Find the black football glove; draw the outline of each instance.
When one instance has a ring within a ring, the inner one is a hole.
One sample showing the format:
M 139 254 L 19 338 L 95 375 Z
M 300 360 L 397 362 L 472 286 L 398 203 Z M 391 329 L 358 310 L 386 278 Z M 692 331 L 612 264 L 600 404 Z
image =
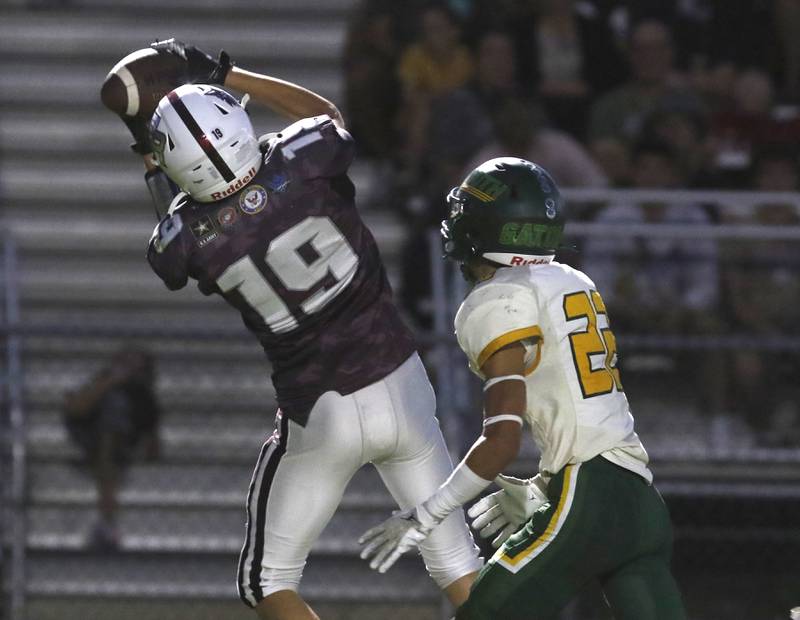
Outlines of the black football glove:
M 172 38 L 167 40 L 154 42 L 151 47 L 160 53 L 167 53 L 182 58 L 187 64 L 187 72 L 190 83 L 197 83 L 223 85 L 228 74 L 233 64 L 228 53 L 221 49 L 218 60 L 216 60 L 195 46 L 186 44 L 181 41 Z
M 126 125 L 136 141 L 130 146 L 133 151 L 141 155 L 145 155 L 153 152 L 147 121 L 138 116 L 120 116 Z

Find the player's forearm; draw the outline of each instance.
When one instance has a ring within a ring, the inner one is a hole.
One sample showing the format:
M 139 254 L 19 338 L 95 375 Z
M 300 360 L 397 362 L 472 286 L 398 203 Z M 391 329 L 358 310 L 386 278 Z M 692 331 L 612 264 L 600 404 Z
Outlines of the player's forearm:
M 506 470 L 518 455 L 521 443 L 521 426 L 514 422 L 501 422 L 497 426 L 507 426 L 507 428 L 495 428 L 493 434 L 480 436 L 475 442 L 465 458 L 464 462 L 473 472 L 482 478 L 492 480 L 499 474 Z
M 238 67 L 233 67 L 226 77 L 225 86 L 250 95 L 255 100 L 281 115 L 293 121 L 308 117 L 326 114 L 330 116 L 338 126 L 344 127 L 344 123 L 340 112 L 334 104 L 325 98 L 303 87 L 293 83 L 242 69 Z
M 455 468 L 451 475 L 430 498 L 424 501 L 420 507 L 437 522 L 443 520 L 449 513 L 475 498 L 485 489 L 498 474 L 514 460 L 519 450 L 519 429 L 517 423 L 510 423 L 514 425 L 500 432 L 495 431 L 488 436 L 484 435 L 476 441 L 466 458 Z

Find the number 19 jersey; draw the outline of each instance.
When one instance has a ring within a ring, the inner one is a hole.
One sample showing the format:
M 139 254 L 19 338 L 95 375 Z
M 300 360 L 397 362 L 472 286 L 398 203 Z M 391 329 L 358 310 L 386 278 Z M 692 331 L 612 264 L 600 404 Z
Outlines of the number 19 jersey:
M 652 475 L 647 467 L 648 456 L 637 435 L 617 367 L 616 343 L 602 299 L 593 283 L 585 274 L 566 265 L 553 262 L 548 264 L 499 268 L 492 278 L 475 286 L 461 305 L 455 320 L 458 342 L 466 354 L 472 371 L 485 380 L 480 368 L 491 355 L 508 344 L 520 341 L 525 347 L 527 409 L 525 416 L 541 454 L 540 471 L 545 477 L 554 475 L 566 465 L 587 461 L 599 455 L 652 481 Z
M 204 294 L 220 294 L 241 313 L 245 325 L 258 338 L 273 366 L 272 378 L 280 407 L 289 418 L 305 426 L 311 408 L 322 393 L 333 390 L 346 395 L 386 377 L 415 351 L 413 336 L 398 314 L 376 243 L 355 209 L 355 189 L 345 174 L 353 158 L 353 139 L 326 116 L 299 120 L 264 143 L 264 163 L 242 187 L 231 186 L 216 203 L 197 203 L 184 194 L 175 199 L 168 216 L 157 225 L 147 253 L 150 265 L 170 289 L 182 288 L 191 277 Z

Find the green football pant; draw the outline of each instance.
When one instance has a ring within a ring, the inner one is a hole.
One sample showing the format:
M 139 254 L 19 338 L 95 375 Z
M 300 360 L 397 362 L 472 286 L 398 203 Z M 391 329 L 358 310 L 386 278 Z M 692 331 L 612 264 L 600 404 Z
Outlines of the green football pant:
M 685 615 L 679 591 L 669 569 L 672 543 L 671 525 L 666 507 L 656 489 L 639 476 L 599 456 L 585 463 L 567 466 L 552 478 L 548 486 L 549 503 L 541 508 L 526 525 L 506 541 L 479 574 L 467 601 L 458 611 L 456 620 L 551 620 L 589 581 L 598 580 L 616 620 L 685 620 Z

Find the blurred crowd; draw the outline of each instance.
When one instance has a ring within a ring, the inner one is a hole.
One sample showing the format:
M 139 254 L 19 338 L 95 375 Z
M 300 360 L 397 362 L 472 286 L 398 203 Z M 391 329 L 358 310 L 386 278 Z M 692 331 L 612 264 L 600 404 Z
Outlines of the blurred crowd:
M 400 212 L 409 232 L 403 259 L 401 298 L 410 316 L 423 328 L 430 325 L 428 277 L 429 258 L 424 231 L 437 226 L 444 214 L 444 196 L 474 166 L 499 154 L 525 157 L 546 167 L 562 187 L 630 188 L 652 190 L 689 188 L 794 192 L 800 188 L 800 0 L 450 0 L 438 2 L 363 0 L 350 23 L 344 56 L 347 122 L 382 189 L 377 198 L 384 207 Z M 800 445 L 795 429 L 800 425 L 799 399 L 792 375 L 799 359 L 796 351 L 762 345 L 800 336 L 792 308 L 800 307 L 797 241 L 627 237 L 589 238 L 569 262 L 585 269 L 602 290 L 618 333 L 673 335 L 686 344 L 699 337 L 752 336 L 757 344 L 725 349 L 683 346 L 668 357 L 697 391 L 699 408 L 711 416 L 738 411 L 765 444 Z M 764 199 L 766 203 L 740 208 L 663 201 L 644 204 L 573 206 L 572 218 L 607 224 L 691 224 L 748 223 L 800 227 L 800 213 L 794 203 Z
M 350 25 L 344 56 L 347 119 L 364 158 L 391 163 L 400 173 L 407 194 L 423 196 L 454 184 L 471 164 L 499 152 L 514 152 L 542 162 L 563 186 L 635 186 L 637 146 L 657 141 L 678 165 L 679 186 L 744 188 L 755 183 L 753 169 L 763 150 L 793 149 L 800 139 L 800 3 L 795 0 L 510 0 L 453 0 L 436 2 L 363 0 Z

